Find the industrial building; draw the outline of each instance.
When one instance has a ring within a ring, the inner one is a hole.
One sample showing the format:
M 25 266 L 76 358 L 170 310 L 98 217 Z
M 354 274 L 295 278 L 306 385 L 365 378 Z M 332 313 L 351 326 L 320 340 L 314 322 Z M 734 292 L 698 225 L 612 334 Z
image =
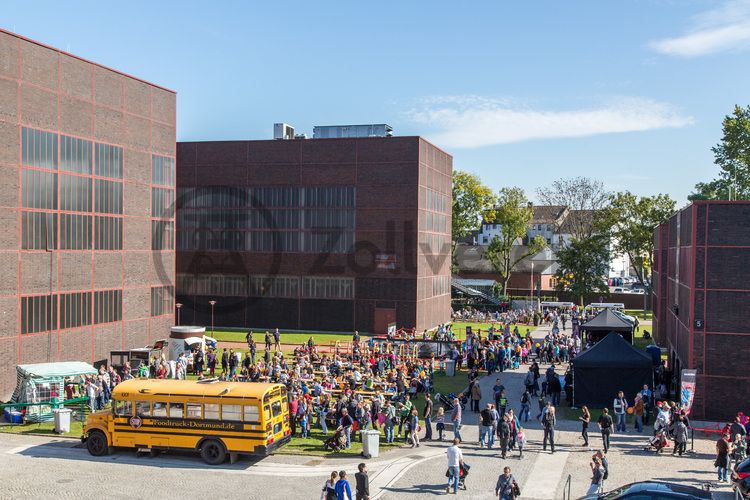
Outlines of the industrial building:
M 175 126 L 175 96 L 174 92 L 0 29 L 0 220 L 3 228 L 0 245 L 0 399 L 8 398 L 16 382 L 16 364 L 64 360 L 95 361 L 108 358 L 110 350 L 143 346 L 156 338 L 165 338 L 173 321 L 174 234 Z
M 362 137 L 323 139 L 302 139 L 288 124 L 275 125 L 276 140 L 177 143 L 177 300 L 181 305 L 181 323 L 250 328 L 270 328 L 385 333 L 388 325 L 424 330 L 450 320 L 450 233 L 452 157 L 420 137 L 390 137 L 390 127 L 367 126 L 345 132 L 329 127 L 314 130 L 334 136 L 362 133 Z
M 750 351 L 750 323 L 746 320 L 750 305 L 750 202 L 730 201 L 695 201 L 655 229 L 654 235 L 655 247 L 653 277 L 654 334 L 658 345 L 667 347 L 670 368 L 679 387 L 682 369 L 697 369 L 697 381 L 692 414 L 693 418 L 725 421 L 750 404 L 750 397 L 746 388 L 750 378 L 747 368 L 747 355 Z

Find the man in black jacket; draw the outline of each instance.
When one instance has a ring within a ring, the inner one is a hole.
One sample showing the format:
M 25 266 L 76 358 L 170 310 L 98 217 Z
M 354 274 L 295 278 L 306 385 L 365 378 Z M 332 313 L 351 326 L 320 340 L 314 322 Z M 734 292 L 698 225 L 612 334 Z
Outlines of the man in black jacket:
M 497 433 L 499 438 L 501 450 L 501 458 L 505 460 L 510 438 L 511 430 L 509 419 L 509 415 L 505 414 L 503 417 L 498 426 Z
M 364 463 L 360 463 L 358 466 L 358 471 L 355 475 L 356 483 L 356 500 L 369 500 L 369 481 L 367 465 Z

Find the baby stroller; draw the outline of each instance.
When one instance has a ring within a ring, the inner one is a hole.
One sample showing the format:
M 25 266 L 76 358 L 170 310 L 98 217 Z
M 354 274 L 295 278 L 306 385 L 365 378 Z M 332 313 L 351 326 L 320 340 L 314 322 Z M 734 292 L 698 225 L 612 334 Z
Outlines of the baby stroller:
M 338 427 L 334 433 L 331 437 L 325 440 L 324 445 L 324 450 L 330 450 L 334 452 L 338 452 L 346 447 L 346 438 L 345 433 L 343 427 Z
M 648 451 L 654 450 L 657 454 L 663 449 L 670 446 L 670 442 L 668 438 L 667 429 L 662 427 L 658 429 L 656 433 L 653 437 L 649 439 L 648 445 L 645 449 Z
M 470 467 L 470 466 L 464 463 L 459 469 L 459 488 L 466 490 L 465 480 L 468 475 Z

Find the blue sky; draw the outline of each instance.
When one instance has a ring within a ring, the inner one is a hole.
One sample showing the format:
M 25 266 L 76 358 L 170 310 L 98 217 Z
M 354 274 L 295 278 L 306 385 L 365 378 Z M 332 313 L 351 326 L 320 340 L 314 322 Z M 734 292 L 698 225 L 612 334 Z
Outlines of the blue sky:
M 2 27 L 178 91 L 178 140 L 270 139 L 274 122 L 284 121 L 309 134 L 315 124 L 390 123 L 398 135 L 423 135 L 454 155 L 454 167 L 478 173 L 492 188 L 519 185 L 532 197 L 537 187 L 557 178 L 582 175 L 600 178 L 613 190 L 628 189 L 640 194 L 669 193 L 682 205 L 695 182 L 712 178 L 716 172 L 710 149 L 721 137 L 721 120 L 736 104 L 750 104 L 750 0 L 678 0 L 489 2 L 424 1 L 220 2 L 36 2 L 5 0 L 0 18 Z

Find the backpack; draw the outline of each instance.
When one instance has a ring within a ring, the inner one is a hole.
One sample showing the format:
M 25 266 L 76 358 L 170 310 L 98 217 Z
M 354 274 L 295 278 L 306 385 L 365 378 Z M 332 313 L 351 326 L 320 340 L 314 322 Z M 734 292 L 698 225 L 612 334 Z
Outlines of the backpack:
M 549 412 L 545 413 L 544 422 L 545 426 L 550 427 L 553 425 L 554 421 L 554 415 L 548 411 Z

